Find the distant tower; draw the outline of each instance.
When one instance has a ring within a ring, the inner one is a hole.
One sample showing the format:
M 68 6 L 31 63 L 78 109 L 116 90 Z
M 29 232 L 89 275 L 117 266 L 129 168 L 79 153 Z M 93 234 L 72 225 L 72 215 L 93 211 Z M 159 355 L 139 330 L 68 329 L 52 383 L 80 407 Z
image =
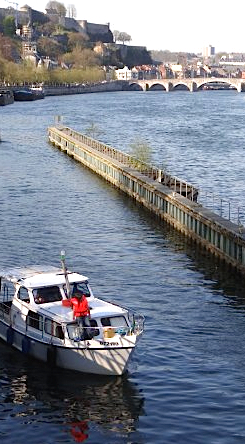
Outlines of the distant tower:
M 215 55 L 215 47 L 214 47 L 210 45 L 204 48 L 203 49 L 202 56 L 205 57 L 211 57 Z

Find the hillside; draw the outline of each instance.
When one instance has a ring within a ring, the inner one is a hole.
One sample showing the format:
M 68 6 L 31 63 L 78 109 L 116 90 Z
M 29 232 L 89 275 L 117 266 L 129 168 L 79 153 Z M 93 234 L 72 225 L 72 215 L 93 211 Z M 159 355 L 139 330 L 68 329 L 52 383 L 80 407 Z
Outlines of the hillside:
M 108 24 L 101 24 L 89 23 L 85 20 L 80 20 L 62 15 L 55 9 L 47 9 L 45 14 L 25 6 L 20 9 L 17 16 L 15 8 L 0 8 L 0 57 L 13 62 L 18 63 L 25 60 L 31 61 L 37 65 L 43 60 L 47 58 L 53 62 L 53 65 L 70 67 L 99 66 L 112 66 L 121 67 L 125 65 L 131 67 L 136 65 L 153 63 L 150 54 L 145 47 L 136 47 L 115 43 L 112 31 L 110 29 Z

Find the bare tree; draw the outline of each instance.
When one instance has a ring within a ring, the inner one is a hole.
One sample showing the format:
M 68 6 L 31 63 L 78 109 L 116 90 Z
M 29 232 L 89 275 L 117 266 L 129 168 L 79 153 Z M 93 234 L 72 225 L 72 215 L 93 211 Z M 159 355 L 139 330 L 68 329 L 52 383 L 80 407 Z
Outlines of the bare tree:
M 74 4 L 69 4 L 67 8 L 67 13 L 68 17 L 73 18 L 75 18 L 77 16 L 77 12 L 76 8 Z
M 119 41 L 123 42 L 123 44 L 126 42 L 128 42 L 132 40 L 131 36 L 128 34 L 124 32 L 121 32 L 116 30 L 112 32 L 114 33 L 113 34 L 115 42 Z
M 120 32 L 118 37 L 118 41 L 120 41 L 124 44 L 126 42 L 130 42 L 132 39 L 130 35 L 124 32 Z
M 118 42 L 118 36 L 119 38 L 120 32 L 118 30 L 114 30 L 113 33 L 114 39 L 116 44 L 117 40 Z
M 59 16 L 64 17 L 66 16 L 66 8 L 63 3 L 61 3 L 55 0 L 51 0 L 47 3 L 46 8 L 47 9 L 52 9 L 56 10 L 59 15 Z

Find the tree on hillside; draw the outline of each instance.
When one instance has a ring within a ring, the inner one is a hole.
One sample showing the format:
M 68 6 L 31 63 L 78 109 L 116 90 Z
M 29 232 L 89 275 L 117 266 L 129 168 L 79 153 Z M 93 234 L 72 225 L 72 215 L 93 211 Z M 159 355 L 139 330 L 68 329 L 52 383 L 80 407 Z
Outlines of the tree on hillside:
M 71 64 L 75 67 L 78 68 L 83 68 L 96 66 L 100 65 L 100 58 L 93 50 L 86 48 L 81 50 L 80 48 L 74 48 L 71 53 L 67 53 L 62 56 L 62 60 L 66 63 Z
M 20 58 L 20 44 L 17 40 L 13 40 L 12 38 L 4 36 L 3 34 L 0 34 L 0 56 L 9 61 L 13 61 L 16 59 Z
M 38 50 L 42 56 L 48 56 L 52 58 L 57 59 L 61 53 L 62 55 L 63 49 L 62 45 L 55 41 L 55 40 L 48 37 L 43 36 L 38 39 L 37 44 Z
M 15 18 L 12 16 L 6 16 L 3 20 L 3 33 L 5 36 L 12 37 L 16 35 L 16 29 Z
M 130 35 L 124 32 L 121 32 L 116 30 L 112 32 L 114 33 L 113 34 L 115 42 L 122 42 L 124 44 L 126 42 L 130 42 L 132 39 Z
M 86 47 L 86 44 L 89 39 L 89 38 L 86 34 L 75 32 L 69 32 L 68 35 L 68 50 L 72 51 L 74 48 L 78 48 L 83 49 Z
M 73 18 L 75 18 L 77 16 L 77 12 L 76 8 L 74 4 L 69 4 L 67 8 L 67 13 L 68 17 Z
M 46 36 L 50 37 L 56 30 L 56 24 L 51 21 L 48 22 L 44 24 L 40 25 L 39 24 L 36 28 L 36 29 L 42 36 Z
M 51 0 L 47 3 L 46 8 L 47 9 L 51 9 L 56 10 L 60 17 L 65 17 L 66 15 L 66 8 L 63 3 L 61 3 L 55 0 Z
M 6 66 L 6 61 L 0 54 L 0 81 L 4 81 L 5 80 Z
M 117 40 L 118 42 L 118 37 L 120 33 L 120 31 L 116 30 L 113 31 L 113 36 L 116 44 Z

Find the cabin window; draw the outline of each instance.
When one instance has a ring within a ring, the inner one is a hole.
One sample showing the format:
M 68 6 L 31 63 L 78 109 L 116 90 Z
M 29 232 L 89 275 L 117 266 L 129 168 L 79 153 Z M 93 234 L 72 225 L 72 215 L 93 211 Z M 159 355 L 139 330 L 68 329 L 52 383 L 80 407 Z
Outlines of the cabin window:
M 45 333 L 49 334 L 49 335 L 57 337 L 60 339 L 64 339 L 64 334 L 62 328 L 62 326 L 56 322 L 48 318 L 45 318 L 44 329 Z
M 36 304 L 40 304 L 54 302 L 63 300 L 62 299 L 62 298 L 59 287 L 57 286 L 53 286 L 51 287 L 47 287 L 35 289 L 33 291 L 34 300 Z
M 18 294 L 17 296 L 19 300 L 20 298 L 20 300 L 25 302 L 28 303 L 30 302 L 29 293 L 28 295 L 28 290 L 24 287 L 20 287 L 19 292 L 18 290 Z
M 124 316 L 115 316 L 113 317 L 107 317 L 101 318 L 101 323 L 103 327 L 109 327 L 107 326 L 116 327 L 128 327 L 128 325 Z
M 37 313 L 30 310 L 28 313 L 26 320 L 28 326 L 29 326 L 38 330 L 43 330 L 43 317 Z

